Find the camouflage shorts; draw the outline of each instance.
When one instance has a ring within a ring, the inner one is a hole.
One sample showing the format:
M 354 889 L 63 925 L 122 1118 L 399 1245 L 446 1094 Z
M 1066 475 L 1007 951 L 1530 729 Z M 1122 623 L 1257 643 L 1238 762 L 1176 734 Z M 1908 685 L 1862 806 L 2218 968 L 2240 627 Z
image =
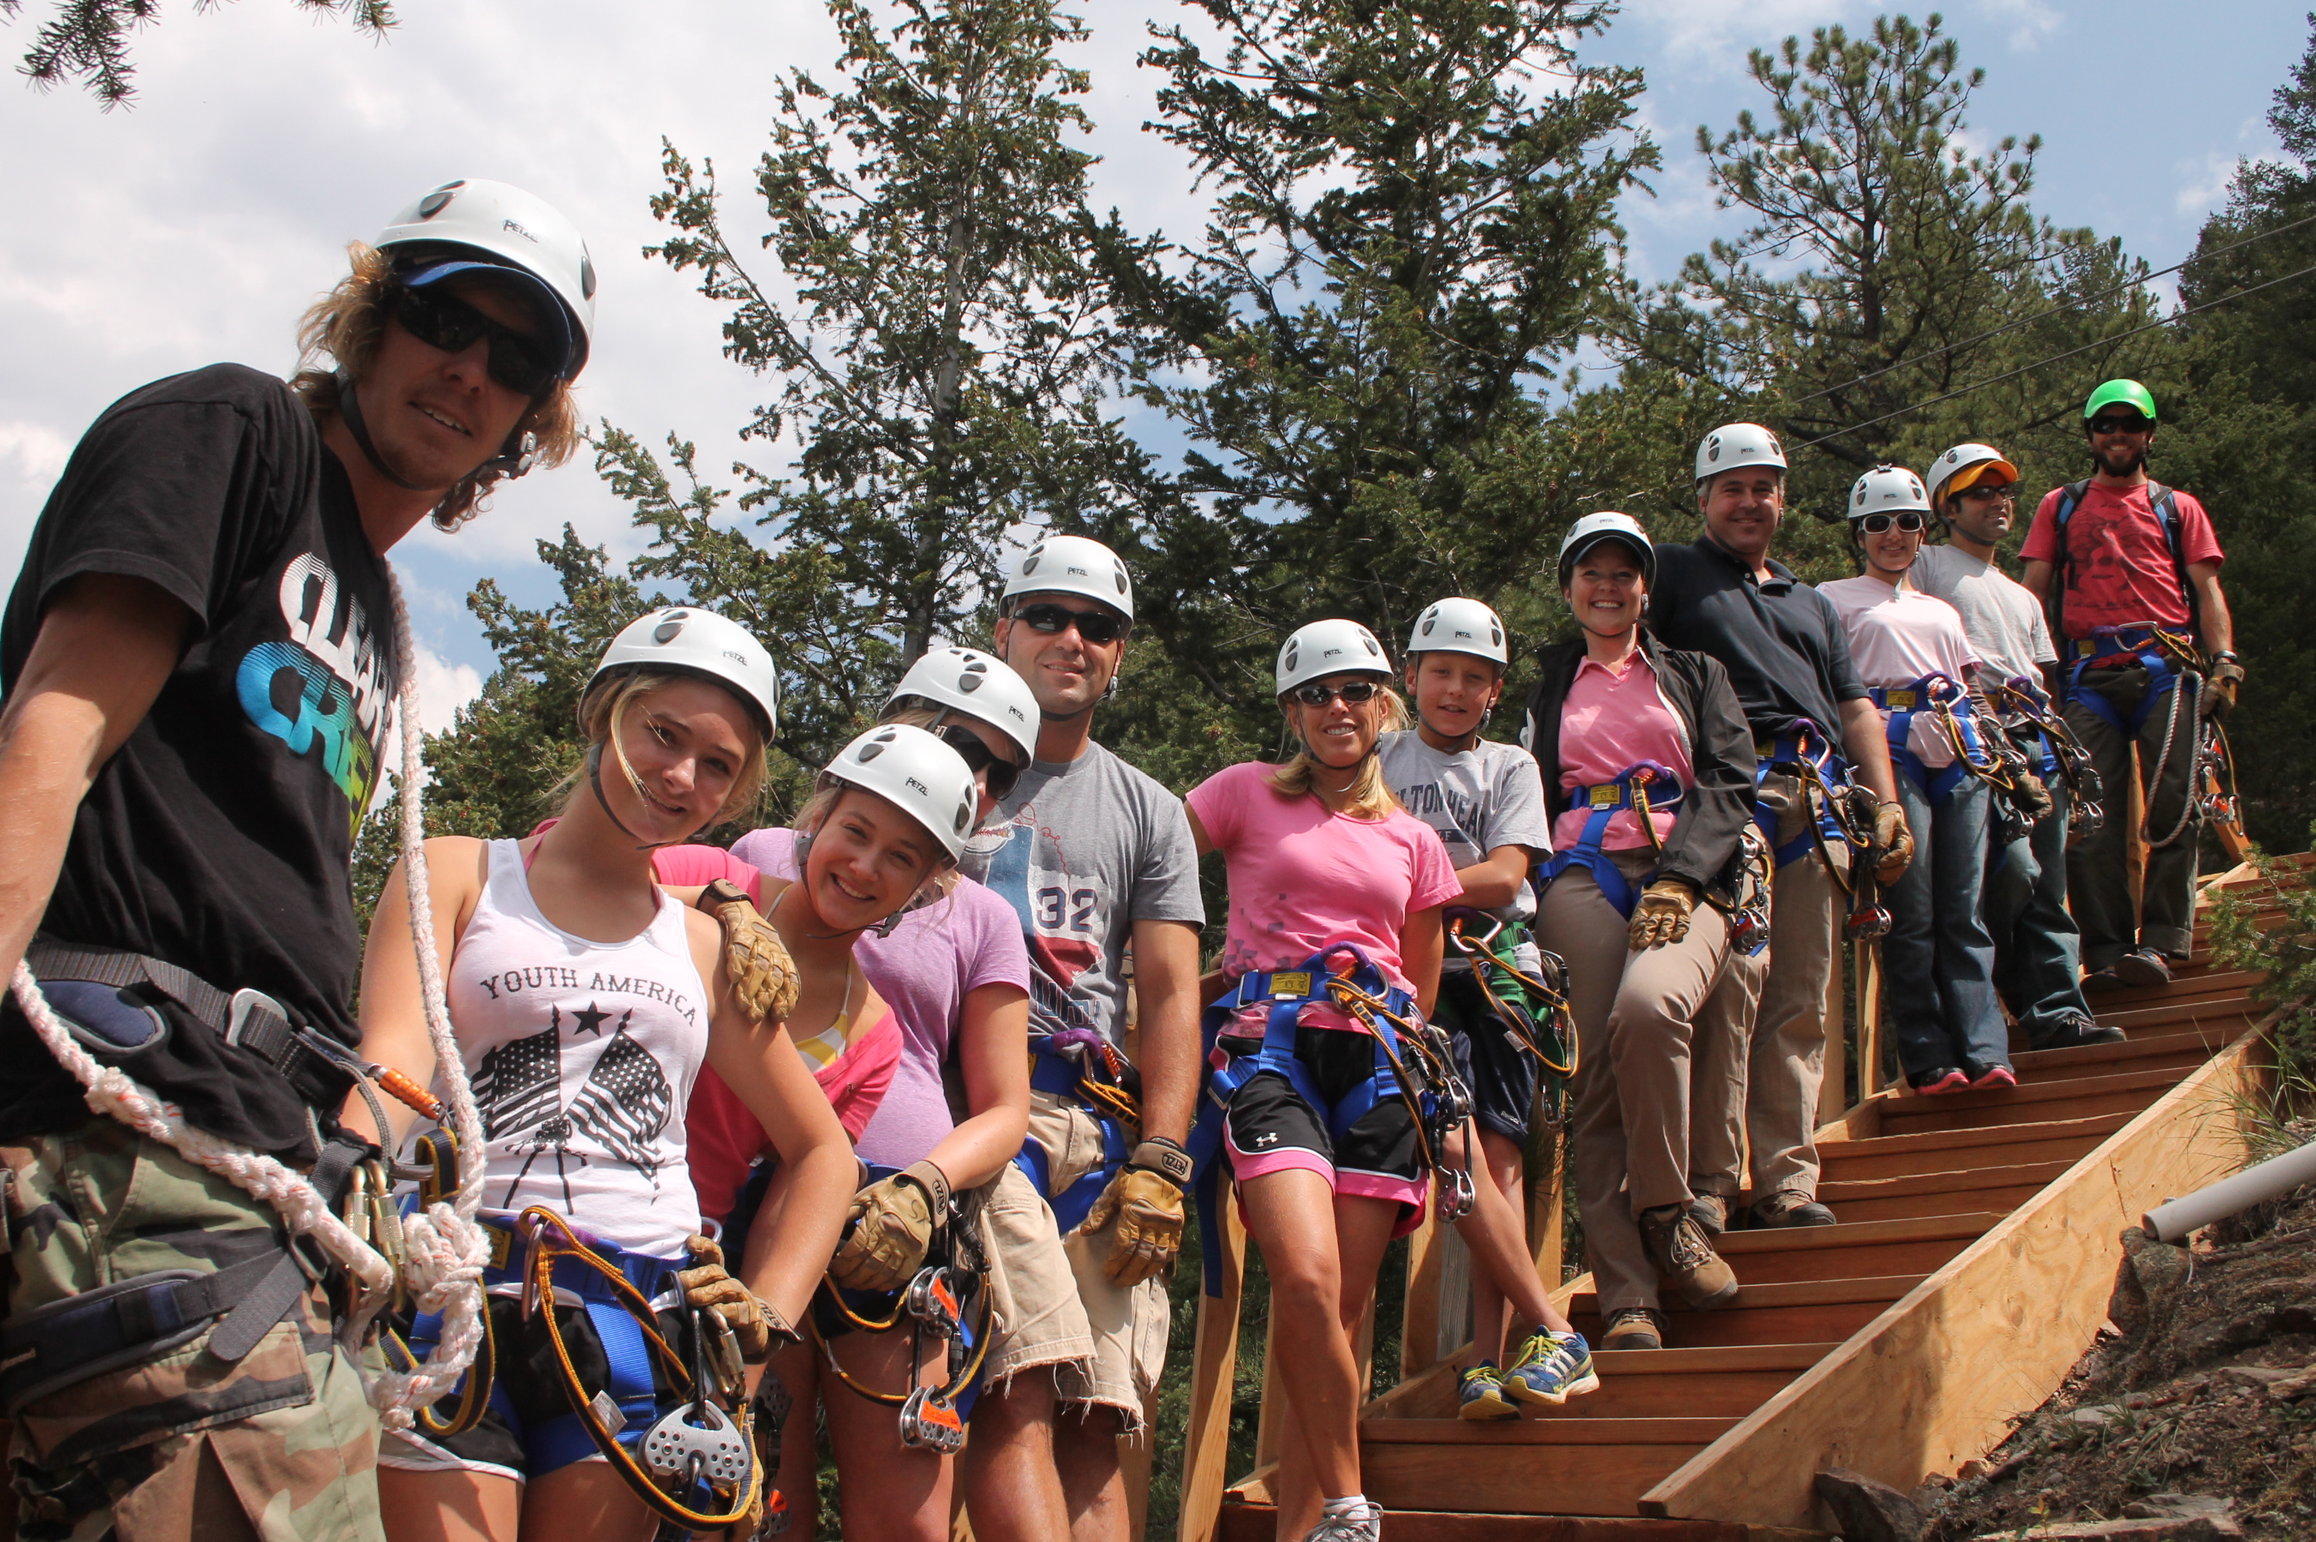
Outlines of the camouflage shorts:
M 375 1474 L 379 1427 L 354 1365 L 334 1343 L 326 1304 L 317 1290 L 235 1364 L 206 1354 L 209 1331 L 147 1363 L 98 1375 L 35 1399 L 19 1410 L 9 1457 L 21 1538 L 29 1542 L 178 1542 L 247 1537 L 269 1542 L 383 1538 Z M 0 1180 L 6 1183 L 7 1304 L 11 1313 L 35 1309 L 85 1290 L 163 1269 L 213 1271 L 277 1245 L 273 1212 L 261 1202 L 110 1120 L 98 1119 L 72 1132 L 0 1147 Z

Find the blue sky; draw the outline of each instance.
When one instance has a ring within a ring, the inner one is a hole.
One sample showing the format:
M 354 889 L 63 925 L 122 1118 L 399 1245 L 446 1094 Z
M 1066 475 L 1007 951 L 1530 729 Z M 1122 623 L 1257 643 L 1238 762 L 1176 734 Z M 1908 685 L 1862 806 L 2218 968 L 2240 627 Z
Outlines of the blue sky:
M 717 311 L 638 250 L 658 233 L 647 212 L 663 134 L 742 189 L 769 117 L 773 73 L 795 64 L 826 73 L 832 29 L 814 0 L 695 0 L 659 7 L 614 0 L 397 0 L 402 26 L 379 45 L 279 0 L 241 0 L 209 12 L 176 5 L 136 44 L 141 98 L 135 111 L 102 114 L 84 94 L 0 84 L 0 316 L 0 571 L 11 577 L 33 519 L 80 430 L 107 402 L 147 379 L 222 358 L 286 372 L 294 314 L 342 268 L 341 249 L 422 190 L 455 175 L 491 175 L 528 186 L 564 206 L 588 233 L 604 278 L 598 343 L 583 389 L 586 409 L 654 440 L 672 431 L 697 440 L 712 472 L 739 453 L 731 434 L 766 387 L 717 355 Z M 2091 225 L 2161 268 L 2185 254 L 2240 158 L 2274 150 L 2263 114 L 2308 36 L 2304 4 L 2222 0 L 2192 9 L 2143 1 L 1965 0 L 1943 12 L 1968 62 L 1988 71 L 1971 119 L 1978 138 L 2042 134 L 2036 207 L 2062 225 Z M 1745 52 L 1832 22 L 1864 29 L 1878 8 L 1823 0 L 1637 0 L 1589 55 L 1644 66 L 1651 84 L 1642 115 L 1667 156 L 1653 196 L 1627 206 L 1634 271 L 1653 279 L 1736 222 L 1714 208 L 1692 140 L 1699 123 L 1721 128 L 1761 95 L 1745 75 Z M 398 548 L 426 658 L 427 726 L 438 729 L 492 664 L 462 597 L 486 574 L 533 601 L 549 593 L 530 544 L 570 520 L 588 539 L 633 548 L 622 514 L 582 463 L 511 488 L 486 518 L 453 538 L 421 533 Z M 1098 197 L 1142 227 L 1191 234 L 1201 211 L 1165 148 L 1138 128 L 1153 113 L 1151 72 L 1134 67 L 1146 18 L 1171 8 L 1111 2 L 1087 9 L 1096 33 L 1078 61 L 1094 73 Z M 29 0 L 0 43 L 16 53 L 54 0 Z

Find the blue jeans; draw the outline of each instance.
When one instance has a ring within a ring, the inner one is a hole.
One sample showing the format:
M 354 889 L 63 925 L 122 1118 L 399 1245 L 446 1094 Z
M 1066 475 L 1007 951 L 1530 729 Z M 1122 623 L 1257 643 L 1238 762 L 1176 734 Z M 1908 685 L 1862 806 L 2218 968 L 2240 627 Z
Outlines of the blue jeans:
M 2080 935 L 2067 904 L 2066 848 L 2070 793 L 2062 779 L 2050 778 L 2054 810 L 2018 839 L 2006 844 L 1990 839 L 1989 862 L 1983 898 L 1985 918 L 1995 949 L 1994 981 L 2001 996 L 2032 1044 L 2050 1037 L 2069 1015 L 2089 1013 L 2080 985 Z
M 1883 1005 L 1904 1069 L 1909 1075 L 1954 1065 L 1972 1072 L 2009 1061 L 2007 1030 L 1992 981 L 1994 946 L 1980 913 L 1989 837 L 1990 793 L 1984 784 L 1966 775 L 1938 807 L 1904 768 L 1896 776 L 1901 800 L 1918 849 L 1901 880 L 1883 892 L 1893 923 L 1881 945 L 1884 976 Z

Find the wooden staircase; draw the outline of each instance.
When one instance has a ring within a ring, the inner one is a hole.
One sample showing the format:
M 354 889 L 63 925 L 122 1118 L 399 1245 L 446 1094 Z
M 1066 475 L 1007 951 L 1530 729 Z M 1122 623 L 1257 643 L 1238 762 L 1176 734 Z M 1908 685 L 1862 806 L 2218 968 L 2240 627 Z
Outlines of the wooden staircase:
M 1471 1359 L 1468 1344 L 1410 1376 L 1366 1408 L 1360 1431 L 1364 1492 L 1386 1507 L 1391 1542 L 1758 1542 L 1806 1535 L 1826 1523 L 1810 1487 L 1818 1470 L 1845 1466 L 1906 1489 L 1996 1445 L 2015 1415 L 2042 1402 L 2091 1343 L 2103 1320 L 2124 1229 L 2148 1207 L 2240 1165 L 2239 1107 L 2260 1076 L 2251 974 L 2216 970 L 2205 944 L 2167 987 L 2098 996 L 2093 1010 L 2130 1035 L 2125 1043 L 2017 1054 L 2018 1088 L 1927 1098 L 1884 1088 L 1820 1130 L 1821 1196 L 1842 1219 L 1830 1228 L 1729 1233 L 1721 1244 L 1744 1289 L 1731 1309 L 1673 1312 L 1668 1349 L 1598 1354 L 1601 1390 L 1518 1423 L 1464 1424 L 1455 1418 L 1457 1372 Z M 1267 1465 L 1199 1507 L 1201 1445 L 1193 1423 L 1181 1541 L 1269 1539 L 1273 1532 Z M 1589 1275 L 1558 1293 L 1575 1325 L 1597 1343 L 1601 1326 Z M 2272 893 L 2242 868 L 2205 888 Z M 1409 1323 L 1438 1319 L 1410 1290 Z M 1201 1319 L 1201 1370 L 1214 1357 Z

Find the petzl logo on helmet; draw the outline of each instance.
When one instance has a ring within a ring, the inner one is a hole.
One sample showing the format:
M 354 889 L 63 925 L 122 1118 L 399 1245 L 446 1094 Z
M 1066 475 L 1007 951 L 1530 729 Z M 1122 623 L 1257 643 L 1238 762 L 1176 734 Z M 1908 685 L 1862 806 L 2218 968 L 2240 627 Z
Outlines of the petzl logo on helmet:
M 502 228 L 513 233 L 534 244 L 538 244 L 538 238 L 522 225 L 512 218 L 504 218 L 502 222 Z
M 914 776 L 904 778 L 904 785 L 910 789 L 930 798 L 930 790 L 924 783 Z

